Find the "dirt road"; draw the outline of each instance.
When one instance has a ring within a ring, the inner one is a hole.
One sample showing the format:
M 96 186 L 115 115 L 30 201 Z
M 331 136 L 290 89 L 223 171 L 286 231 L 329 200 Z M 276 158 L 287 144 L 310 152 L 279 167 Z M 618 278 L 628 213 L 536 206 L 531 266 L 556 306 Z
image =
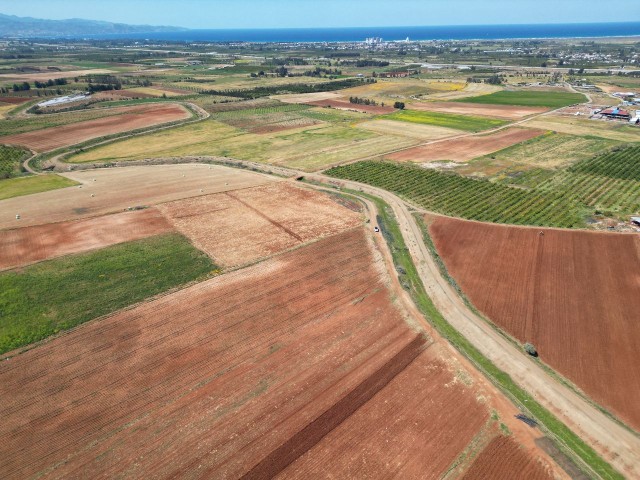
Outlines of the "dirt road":
M 398 221 L 407 246 L 426 289 L 434 304 L 450 324 L 466 337 L 486 357 L 502 370 L 509 374 L 516 383 L 536 398 L 538 402 L 551 411 L 619 471 L 629 478 L 640 478 L 640 438 L 611 419 L 574 392 L 561 384 L 542 369 L 467 307 L 451 286 L 441 275 L 422 239 L 421 230 L 404 202 L 394 195 L 386 191 L 355 182 L 341 181 L 346 187 L 378 196 L 390 205 Z M 326 183 L 329 177 L 317 174 L 305 176 L 310 180 Z

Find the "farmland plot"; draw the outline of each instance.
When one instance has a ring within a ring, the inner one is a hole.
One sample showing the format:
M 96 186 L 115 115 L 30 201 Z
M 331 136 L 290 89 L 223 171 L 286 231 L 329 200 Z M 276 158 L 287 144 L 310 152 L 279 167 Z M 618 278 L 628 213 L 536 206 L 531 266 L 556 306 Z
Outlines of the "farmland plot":
M 400 475 L 406 478 L 439 478 L 486 425 L 494 402 L 491 387 L 468 375 L 460 363 L 409 327 L 384 286 L 388 278 L 363 229 L 354 229 L 250 267 L 190 287 L 79 328 L 0 364 L 1 435 L 13 441 L 0 443 L 0 473 L 5 478 L 90 476 L 168 478 L 189 475 L 226 478 L 302 477 L 315 477 L 330 470 L 334 476 Z M 54 363 L 57 367 L 55 376 L 46 374 Z
M 593 399 L 636 429 L 640 429 L 640 411 L 636 400 L 640 395 L 640 375 L 635 360 L 640 334 L 636 321 L 640 303 L 640 284 L 637 277 L 640 264 L 640 242 L 636 235 L 577 231 L 538 229 L 499 226 L 439 217 L 429 228 L 436 246 L 450 273 L 474 305 L 496 324 L 520 341 L 534 343 L 542 360 L 573 382 Z

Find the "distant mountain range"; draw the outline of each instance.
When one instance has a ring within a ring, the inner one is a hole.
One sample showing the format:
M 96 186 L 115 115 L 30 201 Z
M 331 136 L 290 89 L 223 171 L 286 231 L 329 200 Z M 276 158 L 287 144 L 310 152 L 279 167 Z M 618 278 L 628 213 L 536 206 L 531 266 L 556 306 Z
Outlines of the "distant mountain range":
M 68 36 L 72 36 L 92 34 L 118 34 L 164 32 L 174 32 L 187 31 L 188 29 L 178 27 L 164 26 L 135 25 L 80 19 L 54 20 L 41 19 L 0 14 L 0 37 L 17 37 L 22 38 Z

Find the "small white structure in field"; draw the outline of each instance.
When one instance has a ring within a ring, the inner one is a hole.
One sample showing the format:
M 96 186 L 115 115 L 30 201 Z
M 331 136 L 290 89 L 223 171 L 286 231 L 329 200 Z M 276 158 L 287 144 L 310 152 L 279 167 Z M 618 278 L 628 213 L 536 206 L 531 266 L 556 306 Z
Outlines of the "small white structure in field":
M 16 220 L 19 220 L 21 218 L 20 214 L 16 214 Z

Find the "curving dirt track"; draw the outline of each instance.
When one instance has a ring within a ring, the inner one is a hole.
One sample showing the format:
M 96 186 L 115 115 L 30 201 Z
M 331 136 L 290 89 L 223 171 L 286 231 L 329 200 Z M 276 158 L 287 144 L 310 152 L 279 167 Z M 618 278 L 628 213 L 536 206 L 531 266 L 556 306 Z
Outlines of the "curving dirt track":
M 191 114 L 183 107 L 177 104 L 159 104 L 155 105 L 138 106 L 122 109 L 123 113 L 105 118 L 76 123 L 8 136 L 0 137 L 0 143 L 25 146 L 36 152 L 44 152 L 84 142 L 91 139 L 113 134 L 124 132 L 189 118 Z
M 489 479 L 516 479 L 539 480 L 552 480 L 553 476 L 542 464 L 530 456 L 523 448 L 519 446 L 509 437 L 501 436 L 494 438 L 475 460 L 470 468 L 462 478 L 466 480 Z
M 409 161 L 420 162 L 425 161 L 448 160 L 459 162 L 467 161 L 488 154 L 541 135 L 545 131 L 532 129 L 514 128 L 500 130 L 491 134 L 479 136 L 470 136 L 419 146 L 391 154 L 388 158 L 398 161 Z
M 612 411 L 635 429 L 640 431 L 640 372 L 637 368 L 637 347 L 640 343 L 640 330 L 636 324 L 640 307 L 640 240 L 637 235 L 594 232 L 523 228 L 485 224 L 441 217 L 437 217 L 430 227 L 435 244 L 449 271 L 475 306 L 499 326 L 522 342 L 532 342 L 537 348 L 541 359 L 568 378 L 600 404 Z
M 124 242 L 140 239 L 173 230 L 161 214 L 154 208 L 143 210 L 109 215 L 83 220 L 50 224 L 0 231 L 0 270 L 9 269 L 64 255 L 89 251 Z
M 260 258 L 274 254 L 318 238 L 334 234 L 361 224 L 361 215 L 342 206 L 324 194 L 286 182 L 272 184 L 217 194 L 186 199 L 157 206 L 177 230 L 192 240 L 197 247 L 211 256 L 218 265 L 229 267 L 253 262 Z
M 550 109 L 543 107 L 534 107 L 503 105 L 494 105 L 458 102 L 416 102 L 408 105 L 407 108 L 411 110 L 429 111 L 467 115 L 474 115 L 485 116 L 507 120 L 518 120 L 530 115 L 537 114 L 545 112 Z

